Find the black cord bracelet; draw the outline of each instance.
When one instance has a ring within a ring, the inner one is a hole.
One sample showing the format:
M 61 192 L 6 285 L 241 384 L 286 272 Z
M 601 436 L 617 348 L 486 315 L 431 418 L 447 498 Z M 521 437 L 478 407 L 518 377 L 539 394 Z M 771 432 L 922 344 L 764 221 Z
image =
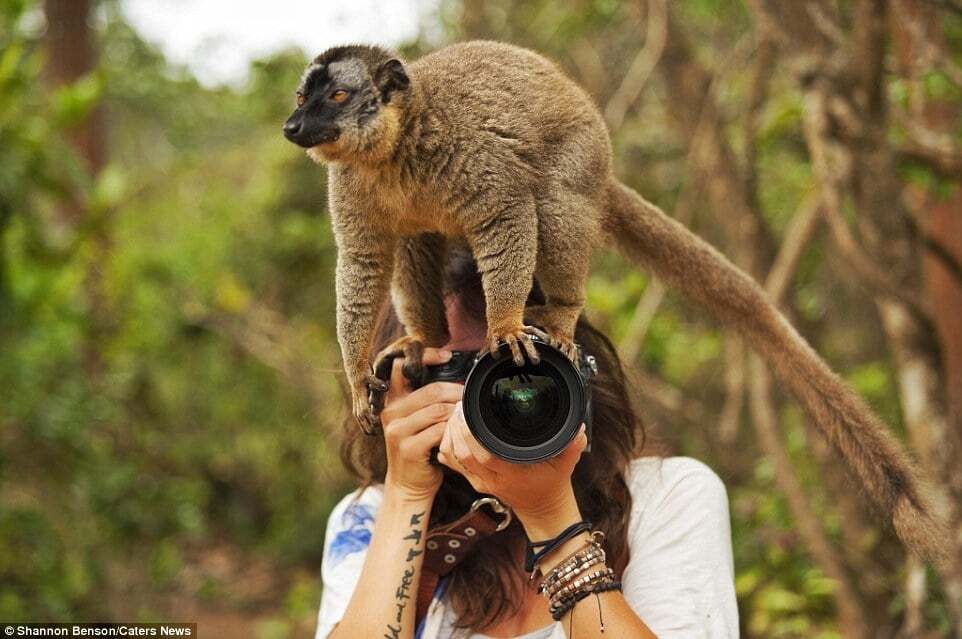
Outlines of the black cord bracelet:
M 542 541 L 534 542 L 528 541 L 526 546 L 525 567 L 526 572 L 531 573 L 539 561 L 562 544 L 581 532 L 590 530 L 592 526 L 591 522 L 583 520 L 571 525 L 554 538 Z M 545 547 L 535 553 L 535 548 L 541 547 Z

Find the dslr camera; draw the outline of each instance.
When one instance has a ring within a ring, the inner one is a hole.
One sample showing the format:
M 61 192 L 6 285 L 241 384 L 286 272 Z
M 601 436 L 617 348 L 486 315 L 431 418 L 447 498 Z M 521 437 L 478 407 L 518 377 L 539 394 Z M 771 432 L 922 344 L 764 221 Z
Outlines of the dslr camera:
M 492 453 L 511 462 L 532 463 L 548 459 L 560 453 L 575 437 L 581 424 L 585 423 L 589 451 L 591 444 L 591 395 L 590 380 L 598 373 L 596 359 L 577 346 L 578 362 L 574 363 L 559 350 L 537 337 L 532 337 L 541 360 L 534 365 L 526 358 L 525 365 L 517 366 L 512 360 L 509 347 L 503 343 L 497 359 L 488 351 L 454 351 L 450 360 L 444 364 L 427 367 L 424 384 L 436 381 L 464 382 L 465 387 L 462 402 L 466 423 L 477 440 Z

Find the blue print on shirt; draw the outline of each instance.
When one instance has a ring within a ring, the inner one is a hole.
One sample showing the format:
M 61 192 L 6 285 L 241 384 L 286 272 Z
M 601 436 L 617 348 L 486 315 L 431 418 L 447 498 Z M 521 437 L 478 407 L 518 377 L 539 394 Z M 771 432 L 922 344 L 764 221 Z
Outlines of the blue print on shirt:
M 336 533 L 330 545 L 328 558 L 333 567 L 349 555 L 363 550 L 370 544 L 371 534 L 371 529 L 374 519 L 373 510 L 370 506 L 354 502 L 342 514 L 340 523 L 343 528 Z

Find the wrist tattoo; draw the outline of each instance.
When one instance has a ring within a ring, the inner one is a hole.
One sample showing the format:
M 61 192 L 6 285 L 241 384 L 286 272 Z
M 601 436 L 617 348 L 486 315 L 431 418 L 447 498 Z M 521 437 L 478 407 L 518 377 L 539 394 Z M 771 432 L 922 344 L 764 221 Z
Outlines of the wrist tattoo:
M 410 591 L 415 577 L 415 567 L 411 565 L 405 567 L 400 583 L 396 589 L 395 596 L 396 615 L 393 623 L 387 623 L 387 631 L 383 635 L 385 639 L 400 639 L 402 616 L 411 598 Z M 413 546 L 408 548 L 405 562 L 409 564 L 413 562 L 417 556 L 424 552 L 419 547 L 422 536 L 422 521 L 425 511 L 411 515 L 409 523 L 411 528 L 409 533 L 401 539 L 413 541 Z

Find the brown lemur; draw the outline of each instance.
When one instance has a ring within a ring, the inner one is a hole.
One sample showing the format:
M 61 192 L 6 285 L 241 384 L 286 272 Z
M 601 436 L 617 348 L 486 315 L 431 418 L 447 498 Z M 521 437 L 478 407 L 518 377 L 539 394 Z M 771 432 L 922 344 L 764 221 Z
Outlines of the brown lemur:
M 338 252 L 336 272 L 337 332 L 357 419 L 368 431 L 379 423 L 368 402 L 368 387 L 373 384 L 370 345 L 376 315 L 389 293 L 407 334 L 377 356 L 405 355 L 405 375 L 418 377 L 422 346 L 440 346 L 447 340 L 441 276 L 446 247 L 465 242 L 477 261 L 484 288 L 489 349 L 507 343 L 516 362 L 538 357 L 530 336 L 541 333 L 571 357 L 575 322 L 583 308 L 590 257 L 596 248 L 609 244 L 702 304 L 727 325 L 741 332 L 766 359 L 850 466 L 906 544 L 924 557 L 937 558 L 946 540 L 923 483 L 902 448 L 866 404 L 822 360 L 769 301 L 757 283 L 709 245 L 617 179 L 612 172 L 611 146 L 605 123 L 589 96 L 547 59 L 531 51 L 497 42 L 467 42 L 446 47 L 407 64 L 382 48 L 356 45 L 330 48 L 308 65 L 296 94 L 297 107 L 284 126 L 284 135 L 329 169 L 329 205 Z M 547 299 L 543 306 L 524 308 L 535 276 Z

